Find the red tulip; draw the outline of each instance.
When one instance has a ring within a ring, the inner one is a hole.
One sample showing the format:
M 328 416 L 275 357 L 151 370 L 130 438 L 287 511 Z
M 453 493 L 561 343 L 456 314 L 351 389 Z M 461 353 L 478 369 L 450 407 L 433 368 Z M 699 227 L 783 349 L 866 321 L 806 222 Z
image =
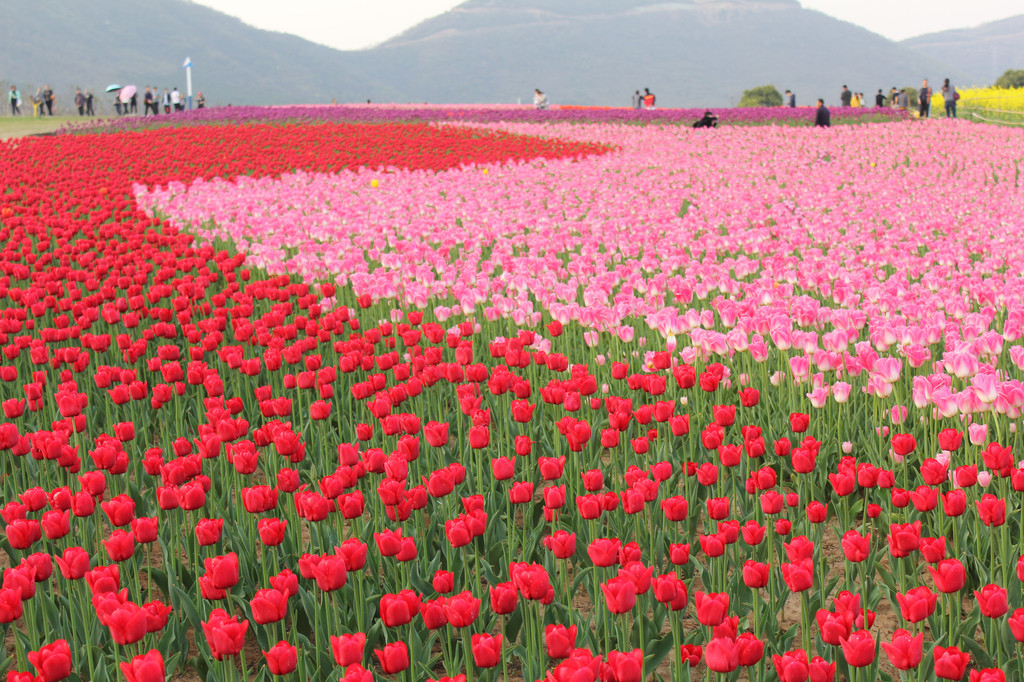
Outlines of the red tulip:
M 1024 642 L 1024 608 L 1017 608 L 1008 619 L 1008 624 L 1014 639 L 1018 642 Z
M 244 643 L 245 634 L 249 625 L 248 620 L 239 622 L 235 616 L 230 616 L 222 609 L 214 609 L 211 613 L 209 619 L 201 623 L 204 634 L 210 647 L 211 653 L 217 660 L 222 660 L 226 656 L 233 656 L 239 653 Z
M 984 525 L 997 527 L 1003 525 L 1006 519 L 1006 501 L 990 494 L 984 494 L 980 500 L 976 501 L 979 517 Z
M 475 598 L 470 591 L 465 591 L 447 599 L 444 604 L 444 611 L 449 624 L 455 628 L 460 628 L 469 626 L 474 622 L 479 614 L 481 601 Z
M 685 644 L 680 646 L 680 659 L 683 664 L 687 665 L 691 668 L 695 667 L 700 664 L 703 656 L 703 649 L 700 645 Z
M 363 659 L 364 649 L 366 638 L 365 633 L 356 633 L 354 634 L 346 634 L 339 636 L 331 636 L 330 641 L 334 659 L 337 665 L 344 667 L 361 663 Z
M 711 626 L 717 625 L 723 621 L 728 611 L 730 601 L 728 593 L 705 593 L 698 590 L 695 594 L 695 603 L 697 619 L 702 625 Z
M 854 632 L 847 638 L 841 640 L 841 644 L 845 660 L 852 667 L 865 667 L 871 664 L 875 659 L 875 641 L 872 635 L 866 630 L 859 630 Z
M 433 600 L 423 600 L 419 608 L 421 617 L 425 628 L 429 630 L 434 630 L 443 627 L 448 624 L 448 620 L 445 609 L 447 599 L 443 597 Z
M 142 655 L 136 656 L 129 662 L 122 662 L 120 666 L 126 682 L 165 682 L 166 677 L 164 660 L 160 652 L 154 648 Z
M 566 658 L 574 651 L 577 632 L 577 627 L 573 625 L 567 628 L 559 624 L 548 624 L 545 630 L 545 640 L 548 657 L 555 659 L 562 659 Z
M 489 634 L 474 634 L 471 638 L 471 648 L 474 664 L 479 668 L 489 668 L 497 666 L 502 660 L 502 651 L 503 635 L 498 635 L 492 636 Z
M 313 575 L 319 588 L 325 592 L 331 592 L 342 588 L 347 583 L 347 570 L 344 556 L 335 555 L 325 555 L 316 565 L 313 569 Z
M 158 537 L 159 521 L 159 517 L 137 517 L 131 521 L 131 527 L 135 541 L 141 544 L 148 544 L 156 541 Z
M 724 637 L 715 637 L 708 642 L 704 649 L 704 660 L 708 668 L 712 671 L 722 673 L 728 673 L 734 671 L 739 665 L 739 650 L 734 640 Z
M 280 641 L 269 650 L 263 652 L 269 672 L 273 675 L 287 675 L 293 672 L 297 666 L 297 648 L 285 641 Z
M 758 589 L 767 586 L 769 578 L 769 564 L 758 562 L 751 560 L 747 560 L 743 566 L 742 573 L 744 584 L 751 589 Z
M 610 612 L 614 614 L 621 614 L 630 611 L 636 603 L 636 584 L 629 578 L 617 577 L 601 584 L 601 590 L 605 597 L 606 605 Z
M 998 618 L 1005 614 L 1008 610 L 1008 596 L 1007 589 L 998 585 L 992 584 L 984 586 L 980 591 L 975 589 L 974 594 L 978 602 L 979 610 L 984 617 L 993 618 Z
M 635 649 L 629 652 L 612 651 L 608 653 L 607 658 L 608 673 L 615 682 L 641 682 L 644 656 L 642 649 Z
M 823 641 L 828 644 L 835 646 L 840 646 L 843 640 L 849 637 L 853 623 L 848 622 L 844 614 L 830 612 L 820 608 L 816 613 L 816 621 Z
M 937 563 L 936 567 L 928 566 L 927 569 L 932 575 L 937 589 L 941 592 L 946 593 L 951 593 L 956 592 L 963 588 L 966 580 L 966 572 L 961 562 L 957 559 L 945 559 Z
M 916 450 L 916 440 L 912 434 L 894 434 L 892 437 L 892 450 L 899 456 L 905 456 Z
M 111 560 L 117 562 L 125 561 L 134 555 L 135 541 L 133 534 L 120 530 L 114 530 L 110 537 L 102 541 Z
M 406 670 L 409 666 L 409 657 L 407 648 L 405 642 L 395 642 L 384 646 L 383 650 L 375 649 L 374 652 L 377 657 L 383 671 L 387 674 L 392 675 Z
M 575 554 L 576 548 L 576 534 L 561 530 L 557 530 L 555 533 L 544 538 L 544 544 L 552 553 L 558 559 L 566 559 L 570 558 Z
M 27 656 L 30 664 L 34 666 L 42 682 L 57 682 L 64 679 L 70 675 L 72 665 L 70 648 L 66 640 L 61 639 L 42 647 L 38 650 L 28 652 Z
M 223 524 L 223 519 L 201 519 L 197 521 L 195 528 L 196 537 L 200 546 L 209 546 L 219 542 L 222 534 Z
M 774 655 L 772 658 L 773 663 L 779 682 L 805 682 L 808 678 L 810 671 L 810 666 L 806 652 L 802 650 L 785 652 L 782 656 Z
M 380 616 L 386 627 L 397 627 L 409 623 L 414 615 L 419 611 L 420 599 L 410 590 L 403 590 L 397 594 L 384 594 L 380 600 Z
M 909 670 L 916 667 L 921 662 L 923 655 L 923 633 L 913 636 L 905 630 L 900 629 L 893 632 L 891 643 L 884 642 L 880 645 L 885 651 L 891 664 L 899 670 Z
M 902 616 L 907 622 L 914 623 L 920 622 L 931 616 L 937 605 L 937 596 L 929 588 L 922 586 L 910 590 L 905 594 L 897 593 L 897 598 Z
M 233 552 L 226 555 L 203 559 L 206 572 L 215 588 L 224 590 L 232 588 L 239 581 L 239 564 L 237 555 Z
M 962 680 L 970 660 L 970 653 L 962 652 L 956 647 L 949 647 L 935 646 L 933 650 L 934 666 L 934 671 L 937 678 L 952 680 Z
M 513 613 L 516 609 L 518 598 L 518 593 L 512 582 L 505 582 L 489 587 L 491 608 L 494 613 L 500 615 L 507 615 Z
M 841 543 L 844 554 L 847 560 L 853 562 L 860 562 L 865 560 L 871 554 L 870 543 L 871 533 L 862 536 L 855 530 L 852 529 L 845 532 L 842 537 Z
M 131 644 L 141 640 L 147 634 L 148 614 L 146 610 L 130 602 L 126 602 L 104 614 L 101 620 L 109 629 L 114 642 L 121 645 Z
M 452 592 L 454 588 L 454 573 L 440 569 L 435 572 L 435 575 L 432 581 L 432 585 L 435 591 L 441 594 L 448 594 Z
M 938 437 L 939 447 L 943 450 L 951 452 L 958 450 L 962 444 L 963 436 L 962 432 L 951 428 L 947 428 L 939 432 Z
M 257 591 L 254 597 L 250 602 L 252 617 L 256 623 L 262 625 L 283 620 L 287 614 L 288 594 L 277 589 L 262 589 Z
M 287 526 L 287 521 L 275 518 L 265 518 L 259 520 L 257 526 L 258 532 L 262 543 L 267 546 L 276 546 L 282 544 Z

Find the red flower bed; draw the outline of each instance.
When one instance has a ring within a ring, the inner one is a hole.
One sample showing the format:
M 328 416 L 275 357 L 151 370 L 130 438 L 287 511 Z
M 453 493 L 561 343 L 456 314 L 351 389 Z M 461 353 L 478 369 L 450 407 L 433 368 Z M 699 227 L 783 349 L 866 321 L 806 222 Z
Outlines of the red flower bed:
M 601 153 L 601 146 L 429 125 L 328 125 L 171 128 L 134 133 L 19 140 L 0 144 L 0 244 L 0 373 L 4 418 L 0 425 L 0 479 L 3 483 L 5 538 L 0 544 L 12 561 L 0 589 L 0 623 L 17 623 L 10 668 L 35 669 L 39 680 L 60 680 L 73 670 L 83 679 L 115 678 L 120 664 L 127 679 L 163 679 L 164 665 L 202 670 L 239 652 L 251 616 L 272 673 L 288 672 L 297 665 L 294 649 L 265 640 L 285 634 L 283 617 L 293 599 L 291 629 L 306 645 L 301 664 L 325 670 L 331 657 L 329 633 L 315 621 L 332 613 L 311 588 L 331 592 L 344 586 L 367 547 L 353 536 L 343 543 L 314 530 L 316 542 L 302 546 L 300 517 L 313 521 L 340 507 L 339 519 L 359 518 L 366 503 L 351 484 L 366 473 L 338 443 L 357 442 L 354 419 L 364 419 L 338 369 L 339 359 L 397 364 L 376 331 L 368 342 L 345 308 L 327 314 L 317 303 L 327 292 L 280 277 L 262 279 L 244 268 L 244 256 L 193 245 L 191 237 L 139 211 L 130 198 L 132 185 L 190 181 L 201 177 L 275 174 L 293 170 L 334 171 L 360 166 L 442 171 L 456 166 Z M 233 611 L 246 585 L 242 621 L 214 605 Z M 385 515 L 379 501 L 369 500 L 378 525 Z M 405 363 L 403 384 L 423 372 Z M 361 608 L 348 627 L 369 626 Z M 418 452 L 418 440 L 410 434 L 401 447 Z M 344 560 L 329 553 L 335 541 L 345 549 Z M 316 581 L 299 589 L 295 572 Z M 187 631 L 200 643 L 190 652 Z M 367 597 L 378 598 L 380 589 L 367 587 Z M 328 494 L 305 492 L 313 484 Z M 337 523 L 342 536 L 355 532 Z M 292 498 L 278 507 L 279 494 Z

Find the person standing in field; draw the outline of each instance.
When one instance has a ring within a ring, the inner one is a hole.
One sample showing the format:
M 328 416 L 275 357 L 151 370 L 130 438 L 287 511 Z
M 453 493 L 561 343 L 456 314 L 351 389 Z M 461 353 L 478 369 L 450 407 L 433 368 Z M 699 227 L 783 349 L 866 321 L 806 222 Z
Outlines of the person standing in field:
M 643 98 L 643 107 L 646 109 L 654 109 L 655 107 L 656 98 L 654 94 L 650 92 L 649 88 L 645 88 Z
M 94 108 L 94 98 L 90 91 L 86 89 L 85 93 L 86 107 L 86 114 L 91 117 L 95 115 Z
M 922 118 L 928 118 L 929 115 L 930 103 L 932 92 L 927 79 L 923 79 L 922 86 L 919 91 L 919 116 Z
M 20 115 L 20 93 L 13 84 L 10 89 L 9 98 L 11 109 L 11 115 L 16 116 Z
M 640 94 L 639 90 L 636 90 L 632 97 L 632 109 L 641 109 L 642 98 Z
M 784 100 L 784 106 L 791 108 L 796 108 L 796 101 L 795 94 L 790 91 L 791 90 L 786 90 Z
M 879 89 L 875 97 L 875 108 L 881 108 L 885 106 L 885 96 L 883 93 L 882 89 Z
M 827 107 L 825 107 L 823 99 L 819 98 L 817 101 L 818 106 L 816 112 L 814 127 L 823 127 L 827 128 L 830 127 L 830 113 Z
M 43 100 L 49 116 L 53 117 L 53 105 L 56 98 L 52 90 L 47 84 L 43 93 Z
M 547 96 L 539 89 L 535 89 L 534 93 L 533 102 L 536 109 L 541 110 L 547 110 L 549 105 Z
M 196 102 L 197 104 L 197 109 L 201 109 L 205 108 L 205 98 L 201 90 L 198 94 Z
M 180 93 L 176 87 L 174 87 L 171 93 L 171 103 L 173 107 L 175 112 L 179 112 L 183 110 Z
M 840 98 L 841 100 L 841 106 L 846 107 L 850 107 L 852 102 L 852 92 L 848 90 L 847 86 L 843 84 Z
M 906 111 L 909 110 L 910 103 L 908 94 L 904 89 L 898 92 L 896 99 L 897 103 L 897 108 L 902 111 Z
M 75 100 L 75 106 L 77 107 L 78 111 L 80 117 L 84 116 L 85 110 L 85 98 L 80 88 L 76 89 Z
M 169 114 L 171 110 L 171 97 L 168 89 L 166 87 L 163 94 L 162 101 L 165 114 Z
M 946 78 L 941 89 L 944 101 L 945 114 L 947 118 L 956 118 L 956 102 L 958 95 L 955 89 L 950 83 L 950 79 Z

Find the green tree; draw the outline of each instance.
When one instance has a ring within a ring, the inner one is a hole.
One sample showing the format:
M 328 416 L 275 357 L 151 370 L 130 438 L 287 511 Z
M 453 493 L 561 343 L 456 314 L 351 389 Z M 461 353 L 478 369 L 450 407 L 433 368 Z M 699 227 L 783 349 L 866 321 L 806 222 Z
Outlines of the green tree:
M 910 108 L 917 108 L 919 105 L 919 88 L 914 86 L 904 86 L 901 90 L 908 95 L 908 100 Z
M 995 83 L 995 87 L 1000 88 L 1024 88 L 1024 70 L 1020 70 L 1008 69 L 1004 74 L 997 79 Z
M 782 96 L 774 85 L 765 85 L 751 89 L 745 90 L 741 99 L 738 105 L 740 107 L 777 107 L 783 104 Z

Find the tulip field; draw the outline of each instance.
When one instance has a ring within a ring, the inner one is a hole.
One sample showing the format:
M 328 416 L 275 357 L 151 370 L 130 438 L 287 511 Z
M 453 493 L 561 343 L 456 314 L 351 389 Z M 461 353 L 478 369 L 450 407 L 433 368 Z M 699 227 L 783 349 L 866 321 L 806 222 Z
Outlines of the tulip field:
M 0 667 L 9 682 L 200 680 L 394 682 L 996 681 L 1024 679 L 1024 461 L 1018 437 L 1024 400 L 1024 132 L 953 120 L 865 122 L 814 130 L 757 110 L 713 131 L 599 111 L 544 118 L 522 109 L 332 108 L 293 110 L 241 108 L 181 116 L 159 128 L 119 123 L 0 143 L 0 569 Z

